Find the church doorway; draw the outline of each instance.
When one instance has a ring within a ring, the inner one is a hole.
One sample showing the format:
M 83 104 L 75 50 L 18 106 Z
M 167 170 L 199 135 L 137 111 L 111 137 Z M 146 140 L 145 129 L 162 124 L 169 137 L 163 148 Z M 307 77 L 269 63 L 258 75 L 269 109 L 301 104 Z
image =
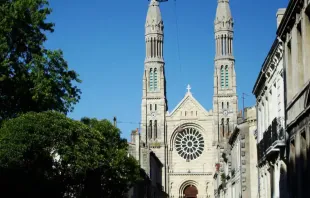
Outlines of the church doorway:
M 184 198 L 197 198 L 198 191 L 196 187 L 197 186 L 192 185 L 188 185 L 184 190 L 183 195 L 184 193 Z

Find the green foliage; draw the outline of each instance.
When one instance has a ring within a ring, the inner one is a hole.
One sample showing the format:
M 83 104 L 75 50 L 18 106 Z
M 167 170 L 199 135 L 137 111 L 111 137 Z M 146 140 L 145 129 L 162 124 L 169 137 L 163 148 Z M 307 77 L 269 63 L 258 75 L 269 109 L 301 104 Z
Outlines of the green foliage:
M 5 0 L 0 3 L 0 95 L 0 120 L 15 117 L 19 114 L 31 111 L 39 112 L 49 110 L 55 110 L 61 112 L 66 113 L 72 110 L 72 105 L 78 102 L 80 95 L 80 90 L 74 84 L 80 82 L 76 72 L 68 69 L 67 63 L 63 57 L 62 51 L 45 49 L 43 45 L 47 38 L 45 34 L 54 31 L 54 24 L 46 22 L 46 18 L 51 12 L 47 0 Z
M 131 184 L 138 179 L 139 169 L 136 160 L 127 156 L 127 148 L 123 142 L 119 137 L 119 130 L 111 125 L 108 121 L 91 121 L 92 125 L 88 125 L 66 118 L 65 115 L 55 112 L 48 112 L 36 113 L 32 112 L 4 122 L 0 132 L 0 183 L 2 184 L 3 192 L 8 194 L 12 197 L 49 197 L 53 198 L 62 197 L 120 197 L 127 191 Z
M 127 154 L 128 149 L 128 145 L 126 140 L 120 137 L 120 130 L 112 125 L 112 123 L 107 120 L 101 120 L 85 118 L 81 118 L 81 122 L 85 123 L 86 125 L 99 132 L 105 138 L 101 140 L 101 144 L 105 145 L 102 151 L 106 157 L 109 161 L 103 164 L 104 169 L 100 169 L 102 177 L 101 178 L 101 184 L 104 190 L 104 197 L 120 197 L 127 193 L 129 189 L 139 178 L 140 170 L 136 160 L 132 157 Z

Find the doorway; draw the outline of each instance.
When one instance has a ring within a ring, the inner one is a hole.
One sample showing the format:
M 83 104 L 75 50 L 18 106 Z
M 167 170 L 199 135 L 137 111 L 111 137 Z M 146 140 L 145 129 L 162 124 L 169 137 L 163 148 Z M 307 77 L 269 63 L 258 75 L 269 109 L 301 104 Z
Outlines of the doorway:
M 197 186 L 192 185 L 188 185 L 184 190 L 183 195 L 184 193 L 184 198 L 197 198 L 198 191 L 196 187 Z

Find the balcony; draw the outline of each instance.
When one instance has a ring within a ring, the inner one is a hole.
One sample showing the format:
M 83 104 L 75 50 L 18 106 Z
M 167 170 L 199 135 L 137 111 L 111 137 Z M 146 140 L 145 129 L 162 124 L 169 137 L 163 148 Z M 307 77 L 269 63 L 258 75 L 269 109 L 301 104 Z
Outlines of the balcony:
M 264 133 L 263 135 L 263 139 L 257 144 L 257 152 L 258 160 L 259 164 L 270 157 L 279 152 L 280 152 L 280 148 L 285 146 L 285 132 L 284 128 L 281 124 L 280 119 L 275 118 L 272 122 L 272 123 Z

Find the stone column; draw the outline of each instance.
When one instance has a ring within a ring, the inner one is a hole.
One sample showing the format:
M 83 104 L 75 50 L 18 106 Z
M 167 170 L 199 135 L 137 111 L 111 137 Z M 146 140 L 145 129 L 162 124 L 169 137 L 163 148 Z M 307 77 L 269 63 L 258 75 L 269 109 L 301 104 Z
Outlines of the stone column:
M 279 198 L 279 178 L 280 180 L 279 175 L 279 169 L 280 171 L 278 163 L 275 163 L 274 166 L 274 172 L 273 170 L 274 177 L 273 175 L 274 179 L 273 183 L 274 189 L 273 187 L 274 191 L 273 194 L 273 198 Z

